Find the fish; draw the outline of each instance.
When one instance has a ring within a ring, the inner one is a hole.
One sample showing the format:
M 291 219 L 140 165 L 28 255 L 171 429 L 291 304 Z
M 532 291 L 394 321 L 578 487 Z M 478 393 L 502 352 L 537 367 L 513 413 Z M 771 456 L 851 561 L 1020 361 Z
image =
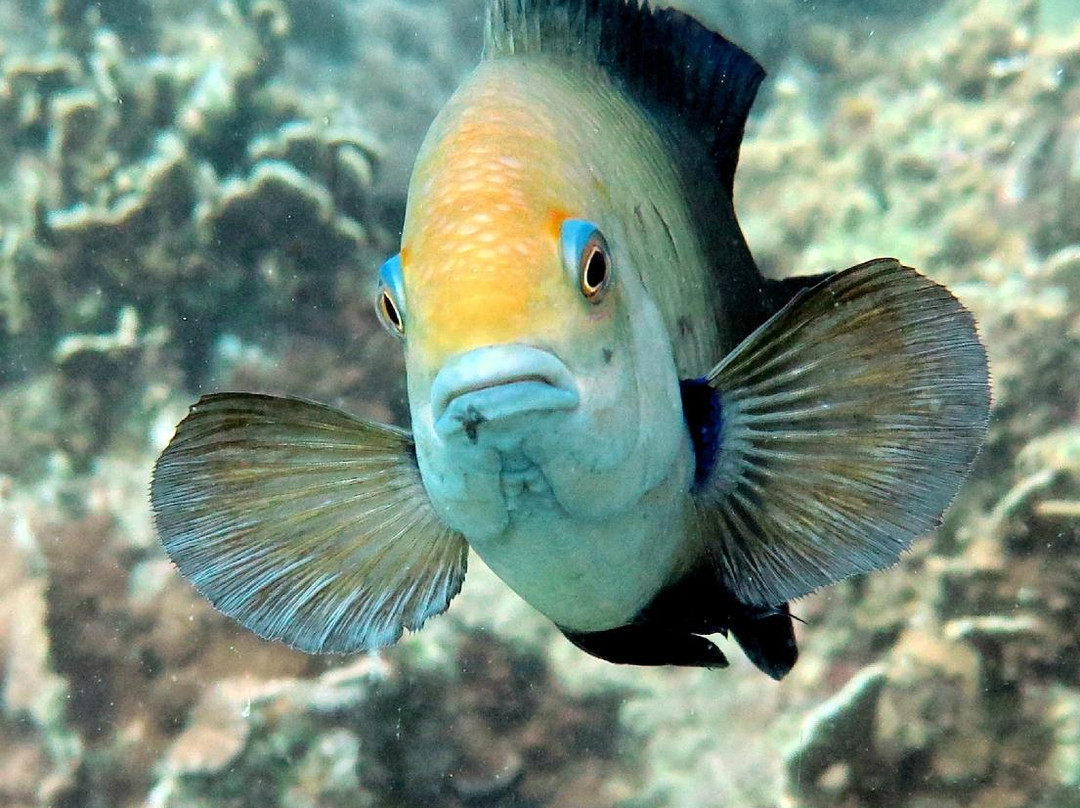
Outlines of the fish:
M 400 251 L 380 268 L 375 299 L 377 315 L 403 348 L 412 431 L 365 420 L 313 401 L 239 392 L 211 393 L 194 404 L 154 466 L 150 499 L 159 538 L 177 568 L 217 609 L 263 637 L 312 653 L 352 654 L 389 646 L 446 610 L 463 585 L 471 552 L 585 653 L 616 664 L 726 668 L 729 639 L 759 670 L 779 681 L 799 658 L 790 604 L 842 579 L 892 566 L 917 538 L 938 527 L 985 440 L 991 400 L 987 359 L 974 317 L 948 289 L 894 258 L 881 258 L 820 275 L 770 281 L 759 272 L 736 219 L 733 188 L 741 141 L 764 70 L 747 52 L 685 13 L 632 0 L 489 0 L 482 60 L 441 109 L 422 144 L 409 185 Z

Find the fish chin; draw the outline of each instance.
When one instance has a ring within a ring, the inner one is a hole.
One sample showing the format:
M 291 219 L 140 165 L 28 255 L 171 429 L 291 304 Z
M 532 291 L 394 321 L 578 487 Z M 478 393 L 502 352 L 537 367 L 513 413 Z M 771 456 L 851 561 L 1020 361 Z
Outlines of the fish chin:
M 477 348 L 449 358 L 438 371 L 427 390 L 410 389 L 418 461 L 430 497 L 444 521 L 474 541 L 496 536 L 504 530 L 515 502 L 508 502 L 506 490 L 521 491 L 521 485 L 508 483 L 528 468 L 530 476 L 542 481 L 542 466 L 572 428 L 581 402 L 577 381 L 563 362 L 550 351 L 529 345 L 511 344 Z M 534 484 L 532 490 L 546 487 Z
M 524 343 L 476 348 L 451 358 L 437 371 L 428 391 L 410 390 L 418 457 L 428 491 L 443 519 L 474 541 L 497 535 L 506 526 L 510 511 L 555 509 L 573 516 L 599 516 L 628 507 L 641 492 L 626 484 L 626 463 L 640 464 L 641 458 L 633 457 L 638 444 L 640 404 L 634 370 L 614 361 L 593 368 L 576 357 L 576 374 L 553 352 Z

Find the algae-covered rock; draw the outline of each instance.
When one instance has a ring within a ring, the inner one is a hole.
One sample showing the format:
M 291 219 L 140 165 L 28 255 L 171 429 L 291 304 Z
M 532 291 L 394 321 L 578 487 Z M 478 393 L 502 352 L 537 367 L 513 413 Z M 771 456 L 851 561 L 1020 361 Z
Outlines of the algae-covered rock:
M 884 665 L 869 666 L 853 676 L 841 690 L 805 718 L 798 743 L 787 754 L 787 778 L 794 791 L 793 798 L 811 805 L 825 805 L 835 802 L 839 793 L 856 777 L 863 779 L 868 775 L 868 760 L 872 758 L 871 746 L 879 700 L 889 674 Z
M 137 400 L 149 363 L 166 362 L 195 386 L 204 380 L 216 340 L 224 333 L 281 344 L 292 335 L 267 333 L 266 324 L 299 315 L 319 338 L 371 333 L 375 323 L 366 306 L 342 306 L 346 320 L 333 322 L 340 294 L 366 302 L 377 253 L 370 248 L 383 234 L 369 207 L 380 147 L 354 126 L 325 126 L 324 108 L 274 80 L 284 71 L 289 19 L 285 6 L 271 2 L 221 6 L 217 13 L 204 11 L 231 45 L 222 51 L 205 50 L 203 42 L 171 39 L 187 46 L 146 59 L 124 48 L 124 32 L 108 22 L 120 7 L 58 2 L 49 7 L 58 45 L 55 53 L 3 63 L 0 123 L 7 121 L 15 190 L 0 206 L 12 214 L 0 220 L 0 362 L 7 371 L 57 364 L 65 394 L 59 398 L 71 423 L 61 444 L 79 466 L 138 411 Z M 132 313 L 139 331 L 122 362 L 116 352 L 56 359 L 55 346 L 80 334 L 105 334 L 123 313 Z M 140 32 L 154 42 L 178 33 L 147 20 Z M 125 22 L 136 26 L 139 10 L 127 4 Z
M 0 669 L 2 676 L 0 695 L 0 746 L 4 749 L 2 794 L 14 804 L 54 804 L 69 798 L 76 790 L 78 770 L 83 760 L 83 742 L 67 723 L 64 706 L 70 697 L 70 683 L 54 669 L 50 654 L 56 640 L 50 634 L 47 596 L 48 578 L 40 544 L 42 537 L 33 527 L 24 511 L 9 506 L 0 509 L 0 629 Z
M 244 798 L 263 805 L 382 805 L 397 801 L 450 808 L 464 804 L 564 804 L 584 807 L 610 805 L 610 788 L 598 774 L 612 775 L 614 699 L 577 699 L 545 686 L 545 665 L 537 658 L 513 658 L 490 641 L 477 637 L 467 640 L 455 665 L 472 673 L 483 686 L 464 685 L 452 668 L 424 669 L 366 659 L 308 680 L 225 680 L 207 689 L 162 761 L 162 776 L 150 798 L 152 806 L 212 805 Z
M 342 255 L 356 255 L 365 244 L 365 233 L 358 223 L 336 213 L 331 193 L 286 162 L 263 159 L 256 165 L 247 179 L 231 181 L 222 187 L 220 198 L 205 217 L 206 237 L 225 255 L 243 265 L 254 266 L 267 254 L 282 253 L 294 264 L 294 271 L 332 269 Z

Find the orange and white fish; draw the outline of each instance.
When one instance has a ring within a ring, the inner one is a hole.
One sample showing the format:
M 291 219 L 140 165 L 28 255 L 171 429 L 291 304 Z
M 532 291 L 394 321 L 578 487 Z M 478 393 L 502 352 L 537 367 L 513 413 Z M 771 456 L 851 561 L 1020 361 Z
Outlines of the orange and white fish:
M 182 573 L 218 608 L 261 635 L 312 652 L 353 652 L 388 645 L 445 609 L 465 579 L 468 548 L 584 651 L 614 662 L 724 667 L 727 658 L 706 635 L 730 633 L 757 667 L 780 679 L 798 657 L 787 602 L 850 575 L 890 566 L 918 535 L 936 527 L 984 440 L 989 404 L 987 361 L 971 314 L 943 287 L 889 258 L 830 275 L 773 282 L 759 275 L 736 220 L 731 191 L 745 120 L 764 72 L 749 55 L 683 13 L 620 0 L 491 0 L 483 61 L 451 98 L 430 129 L 412 176 L 400 252 L 382 268 L 377 305 L 387 327 L 404 341 L 412 434 L 304 401 L 234 393 L 207 396 L 194 406 L 156 465 L 151 497 L 161 540 Z

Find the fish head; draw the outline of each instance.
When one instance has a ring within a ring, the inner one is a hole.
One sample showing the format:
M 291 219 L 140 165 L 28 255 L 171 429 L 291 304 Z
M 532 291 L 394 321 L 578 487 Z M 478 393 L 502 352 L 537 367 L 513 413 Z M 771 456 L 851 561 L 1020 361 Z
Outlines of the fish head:
M 474 542 L 501 534 L 516 507 L 540 507 L 530 497 L 584 519 L 599 519 L 630 506 L 665 477 L 686 436 L 672 351 L 662 320 L 640 281 L 642 256 L 631 249 L 626 224 L 610 207 L 611 189 L 595 173 L 586 153 L 564 136 L 571 121 L 588 127 L 587 109 L 558 115 L 511 81 L 467 83 L 439 117 L 421 151 L 410 188 L 401 253 L 384 266 L 378 305 L 388 326 L 404 338 L 411 415 L 421 473 L 439 516 Z

